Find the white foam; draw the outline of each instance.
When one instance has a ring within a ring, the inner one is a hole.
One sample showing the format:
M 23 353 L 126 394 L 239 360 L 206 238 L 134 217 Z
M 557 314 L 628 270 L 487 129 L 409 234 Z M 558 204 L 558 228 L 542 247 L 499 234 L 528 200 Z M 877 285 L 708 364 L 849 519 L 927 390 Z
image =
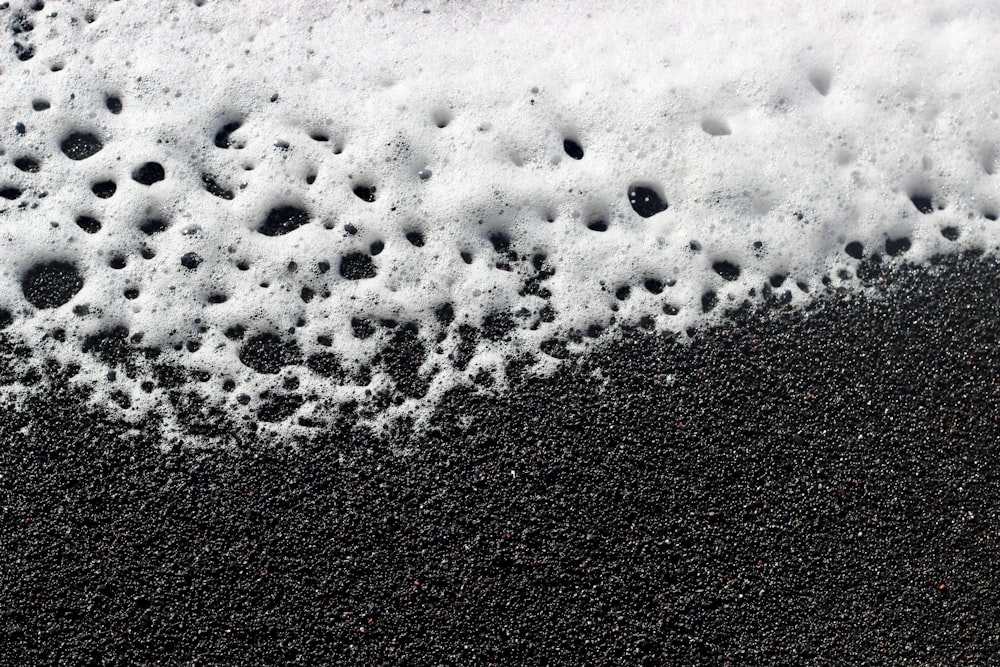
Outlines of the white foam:
M 655 315 L 657 327 L 682 331 L 759 292 L 772 274 L 787 274 L 794 299 L 809 298 L 798 287 L 857 264 L 842 249 L 859 240 L 871 254 L 889 238 L 909 237 L 913 261 L 965 246 L 997 248 L 1000 225 L 982 216 L 996 209 L 1000 53 L 992 46 L 1000 21 L 995 2 L 922 2 L 901 11 L 874 3 L 716 3 L 709 9 L 687 3 L 498 3 L 485 7 L 442 2 L 114 2 L 95 4 L 48 0 L 40 12 L 14 1 L 0 15 L 7 29 L 23 14 L 35 27 L 13 38 L 36 53 L 23 63 L 10 48 L 1 55 L 1 183 L 25 190 L 17 201 L 0 200 L 0 304 L 15 314 L 14 331 L 37 343 L 56 326 L 70 339 L 54 351 L 99 378 L 107 371 L 78 353 L 84 336 L 118 323 L 166 350 L 174 362 L 237 380 L 238 392 L 256 393 L 280 380 L 246 369 L 224 330 L 239 323 L 252 333 L 291 330 L 306 355 L 322 349 L 315 337 L 331 336 L 331 350 L 355 368 L 378 352 L 378 338 L 361 342 L 351 333 L 351 317 L 414 321 L 434 349 L 434 308 L 451 302 L 458 322 L 477 325 L 487 313 L 528 311 L 508 343 L 480 342 L 478 360 L 459 372 L 446 359 L 459 340 L 453 331 L 425 364 L 440 370 L 431 396 L 483 367 L 500 368 L 504 357 L 576 330 Z M 86 283 L 66 306 L 38 312 L 23 297 L 19 279 L 33 263 L 50 258 L 73 260 Z M 383 241 L 375 278 L 345 281 L 337 272 L 341 256 Z M 256 232 L 273 205 L 306 207 L 311 222 L 281 237 Z M 554 321 L 538 321 L 547 300 L 521 292 L 535 253 L 546 254 Z M 74 162 L 60 152 L 60 140 L 73 129 L 95 132 L 105 147 L 91 158 Z M 301 369 L 291 369 L 323 402 L 366 397 L 363 386 L 335 386 Z M 655 185 L 669 202 L 669 209 L 644 219 L 628 203 L 633 183 Z M 132 170 L 148 160 L 163 164 L 167 179 L 147 187 L 131 180 Z M 521 260 L 502 271 L 488 235 L 502 231 Z M 944 209 L 921 215 L 908 197 L 922 190 Z M 168 230 L 147 238 L 136 227 L 151 216 L 170 221 Z M 118 182 L 114 197 L 97 199 L 89 186 L 107 178 Z M 11 163 L 22 154 L 41 160 L 39 173 L 22 173 Z M 102 231 L 88 235 L 73 223 L 78 214 L 100 219 Z M 719 260 L 739 265 L 739 279 L 727 281 L 711 268 Z M 216 198 L 202 187 L 205 172 L 235 197 Z M 216 132 L 237 121 L 230 149 L 215 146 Z M 194 272 L 181 267 L 180 256 L 193 250 L 205 260 Z M 202 347 L 195 353 L 172 353 L 169 346 L 198 338 Z M 376 201 L 364 202 L 351 191 L 356 185 L 376 186 Z M 583 146 L 583 160 L 572 159 L 562 148 L 566 137 Z M 716 291 L 721 305 L 703 314 L 702 294 Z M 105 109 L 107 93 L 122 98 L 120 115 Z M 116 252 L 128 258 L 121 271 L 106 266 Z M 650 277 L 666 284 L 660 295 L 643 288 Z M 418 249 L 404 237 L 420 229 L 426 242 Z M 946 225 L 961 231 L 958 243 L 941 236 Z M 597 217 L 609 224 L 603 233 L 586 228 Z M 621 285 L 632 286 L 627 302 L 614 297 Z M 299 296 L 304 285 L 318 294 L 307 304 Z M 52 103 L 44 112 L 31 110 L 35 98 Z M 227 294 L 225 303 L 206 304 L 211 294 Z M 91 316 L 73 315 L 80 304 L 90 304 Z M 141 259 L 143 245 L 155 249 L 154 259 Z M 121 296 L 128 286 L 140 290 L 136 299 Z

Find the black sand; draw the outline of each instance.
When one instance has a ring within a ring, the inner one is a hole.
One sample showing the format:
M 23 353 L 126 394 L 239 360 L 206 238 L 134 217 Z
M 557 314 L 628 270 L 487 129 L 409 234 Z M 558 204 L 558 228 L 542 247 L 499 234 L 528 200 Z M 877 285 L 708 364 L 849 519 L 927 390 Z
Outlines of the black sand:
M 972 255 L 930 267 L 867 276 L 887 290 L 883 301 L 830 293 L 804 314 L 774 309 L 740 314 L 687 346 L 637 331 L 548 379 L 525 379 L 499 398 L 458 392 L 445 401 L 432 432 L 377 440 L 347 426 L 292 449 L 263 441 L 233 452 L 162 453 L 155 426 L 133 432 L 109 414 L 88 413 L 56 369 L 38 383 L 34 402 L 5 406 L 0 423 L 0 663 L 9 664 L 119 665 L 372 664 L 380 665 L 989 664 L 1000 651 L 997 416 L 1000 412 L 1000 265 Z

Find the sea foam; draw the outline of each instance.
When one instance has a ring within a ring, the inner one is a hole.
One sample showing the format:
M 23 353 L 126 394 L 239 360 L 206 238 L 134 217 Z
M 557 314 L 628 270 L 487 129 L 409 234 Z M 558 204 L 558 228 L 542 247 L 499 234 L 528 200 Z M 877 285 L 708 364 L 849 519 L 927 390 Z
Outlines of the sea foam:
M 388 392 L 397 410 L 420 408 L 449 387 L 503 374 L 513 358 L 544 371 L 625 323 L 682 333 L 716 318 L 727 308 L 773 295 L 803 303 L 828 284 L 853 286 L 858 262 L 876 255 L 921 261 L 938 252 L 998 247 L 997 160 L 1000 7 L 990 2 L 922 2 L 901 10 L 874 3 L 692 3 L 430 2 L 34 2 L 0 3 L 0 22 L 12 43 L 0 57 L 0 257 L 0 306 L 10 315 L 5 334 L 78 369 L 99 402 L 113 400 L 135 415 L 171 411 L 170 392 L 186 385 L 233 413 L 254 414 L 275 395 L 295 398 L 265 417 L 287 425 L 312 424 L 340 404 L 362 404 Z

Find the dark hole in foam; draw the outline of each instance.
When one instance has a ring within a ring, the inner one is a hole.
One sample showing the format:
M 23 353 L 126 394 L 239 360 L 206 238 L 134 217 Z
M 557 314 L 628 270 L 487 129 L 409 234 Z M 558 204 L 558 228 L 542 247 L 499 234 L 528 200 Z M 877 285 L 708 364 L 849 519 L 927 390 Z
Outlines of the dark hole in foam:
M 141 165 L 134 170 L 131 175 L 133 180 L 143 185 L 150 186 L 165 179 L 165 171 L 162 165 L 157 162 L 150 161 Z
M 280 236 L 294 231 L 309 222 L 308 212 L 301 207 L 290 205 L 283 205 L 272 208 L 263 222 L 258 226 L 257 231 L 265 236 Z
M 599 218 L 592 221 L 587 224 L 587 228 L 592 231 L 599 232 L 606 232 L 608 228 L 608 224 L 603 218 Z
M 359 252 L 352 252 L 341 257 L 339 271 L 341 276 L 349 280 L 357 280 L 374 278 L 377 274 L 377 269 L 370 255 Z
M 221 186 L 209 173 L 202 173 L 201 178 L 205 190 L 214 196 L 227 200 L 231 200 L 235 197 L 233 191 Z
M 77 161 L 86 159 L 94 155 L 103 148 L 103 144 L 99 138 L 94 134 L 90 132 L 80 131 L 74 131 L 69 134 L 61 141 L 60 146 L 61 151 L 69 158 Z
M 117 115 L 121 113 L 123 107 L 121 99 L 115 95 L 107 95 L 105 98 L 105 103 L 106 107 L 112 114 Z
M 41 99 L 36 99 L 32 101 L 32 107 L 34 111 L 42 111 L 47 110 L 52 106 L 47 100 Z
M 9 187 L 0 188 L 0 198 L 10 200 L 14 200 L 21 196 L 22 192 L 20 189 L 12 186 L 7 186 Z
M 241 324 L 235 324 L 224 330 L 224 336 L 230 340 L 240 340 L 244 338 L 247 329 Z
M 10 25 L 11 34 L 16 35 L 30 32 L 34 29 L 34 25 L 28 17 L 21 13 L 17 13 L 12 19 Z M 9 4 L 5 3 L 4 10 Z
M 232 121 L 223 125 L 216 133 L 214 139 L 214 146 L 225 149 L 229 148 L 232 144 L 230 137 L 232 133 L 239 129 L 242 125 L 242 121 Z
M 29 173 L 36 173 L 40 171 L 40 162 L 32 157 L 26 156 L 22 156 L 15 159 L 13 163 L 15 167 L 21 171 Z
M 664 283 L 657 279 L 653 278 L 649 278 L 644 281 L 643 285 L 647 291 L 653 294 L 661 294 L 664 288 Z
M 506 253 L 510 251 L 511 238 L 505 233 L 500 231 L 495 231 L 490 233 L 489 233 L 487 237 L 495 252 L 500 253 Z
M 956 227 L 951 226 L 947 226 L 941 229 L 941 233 L 943 237 L 950 241 L 957 241 L 960 236 L 960 230 Z
M 35 49 L 33 45 L 24 45 L 18 42 L 14 42 L 14 50 L 19 61 L 25 62 L 32 59 L 35 54 Z
M 738 279 L 740 275 L 740 267 L 737 265 L 731 262 L 723 260 L 712 263 L 712 269 L 723 278 L 728 281 L 734 281 Z
M 161 233 L 169 227 L 169 223 L 165 220 L 157 218 L 144 220 L 139 226 L 140 231 L 149 236 Z
M 405 238 L 414 246 L 419 248 L 425 246 L 425 240 L 423 235 L 420 231 L 412 230 L 406 233 Z
M 630 204 L 635 212 L 643 218 L 648 218 L 668 209 L 668 203 L 665 198 L 658 189 L 650 184 L 645 184 L 633 183 L 628 190 L 628 195 Z
M 845 253 L 852 258 L 860 261 L 864 255 L 864 247 L 859 241 L 851 241 L 845 247 Z
M 916 209 L 923 214 L 929 214 L 933 212 L 934 208 L 932 199 L 930 195 L 923 193 L 915 193 L 910 196 L 910 200 Z
M 911 240 L 907 237 L 887 239 L 885 243 L 885 251 L 887 255 L 894 257 L 904 253 L 909 250 L 911 246 Z
M 584 152 L 580 144 L 572 138 L 565 138 L 563 142 L 563 146 L 565 153 L 573 159 L 580 160 L 584 157 Z
M 95 182 L 91 187 L 91 190 L 96 197 L 103 199 L 107 199 L 111 197 L 116 193 L 117 187 L 115 182 L 110 180 L 106 181 Z
M 376 200 L 376 186 L 358 185 L 353 188 L 353 193 L 362 200 L 370 203 Z
M 102 226 L 100 222 L 97 219 L 90 216 L 81 215 L 76 218 L 75 222 L 83 231 L 89 234 L 95 234 L 101 230 Z
M 187 269 L 194 270 L 204 261 L 196 252 L 188 252 L 181 256 L 180 261 L 181 265 Z
M 455 319 L 454 307 L 449 303 L 445 303 L 434 310 L 434 314 L 437 321 L 446 326 L 450 324 Z
M 701 302 L 702 312 L 706 313 L 714 309 L 718 302 L 717 294 L 713 291 L 706 291 L 701 298 Z
M 74 264 L 63 261 L 53 261 L 44 263 L 35 264 L 26 272 L 21 281 L 22 293 L 30 304 L 39 309 L 46 309 L 60 306 L 68 302 L 82 287 L 84 282 L 81 274 Z
M 366 339 L 374 335 L 375 331 L 374 325 L 368 318 L 359 318 L 355 317 L 350 320 L 353 335 L 359 339 Z

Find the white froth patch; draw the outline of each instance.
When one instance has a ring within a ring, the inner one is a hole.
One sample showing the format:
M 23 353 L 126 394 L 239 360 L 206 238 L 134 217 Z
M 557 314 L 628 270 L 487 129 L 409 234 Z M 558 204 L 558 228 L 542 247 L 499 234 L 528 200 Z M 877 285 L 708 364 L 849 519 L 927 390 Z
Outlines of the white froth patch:
M 229 379 L 237 388 L 221 397 L 254 396 L 296 375 L 301 393 L 323 397 L 302 405 L 301 414 L 317 413 L 340 400 L 364 400 L 386 380 L 331 382 L 299 363 L 315 353 L 334 354 L 351 378 L 367 366 L 393 333 L 385 328 L 360 340 L 351 319 L 416 324 L 429 353 L 422 370 L 432 379 L 427 398 L 527 350 L 551 368 L 548 343 L 652 316 L 656 327 L 681 332 L 769 289 L 807 300 L 825 277 L 850 284 L 857 261 L 844 247 L 857 242 L 866 256 L 891 250 L 912 261 L 964 247 L 996 248 L 1000 233 L 997 181 L 1000 51 L 993 48 L 1000 12 L 992 2 L 922 2 L 900 11 L 872 3 L 724 3 L 705 10 L 683 3 L 504 3 L 476 8 L 449 2 L 79 2 L 0 2 L 0 25 L 14 46 L 0 54 L 0 195 L 0 306 L 14 314 L 13 331 L 37 345 L 61 328 L 67 339 L 51 351 L 99 379 L 109 370 L 79 352 L 86 336 L 117 325 L 164 351 L 162 359 L 210 374 L 209 391 Z M 32 266 L 55 260 L 76 265 L 84 284 L 62 305 L 39 309 L 27 299 L 21 282 Z M 301 354 L 280 373 L 261 373 L 240 362 L 246 340 L 267 333 L 295 342 Z M 463 344 L 457 328 L 496 313 L 510 314 L 516 326 L 502 341 L 481 337 L 468 364 L 453 363 Z M 63 143 L 73 133 L 92 133 L 102 148 L 82 159 L 69 159 Z M 118 379 L 139 411 L 155 405 L 158 395 Z M 163 167 L 162 181 L 136 173 L 150 161 Z M 450 303 L 455 319 L 444 326 L 433 313 Z M 524 289 L 541 265 L 549 276 Z M 237 325 L 246 330 L 242 341 L 225 334 Z

